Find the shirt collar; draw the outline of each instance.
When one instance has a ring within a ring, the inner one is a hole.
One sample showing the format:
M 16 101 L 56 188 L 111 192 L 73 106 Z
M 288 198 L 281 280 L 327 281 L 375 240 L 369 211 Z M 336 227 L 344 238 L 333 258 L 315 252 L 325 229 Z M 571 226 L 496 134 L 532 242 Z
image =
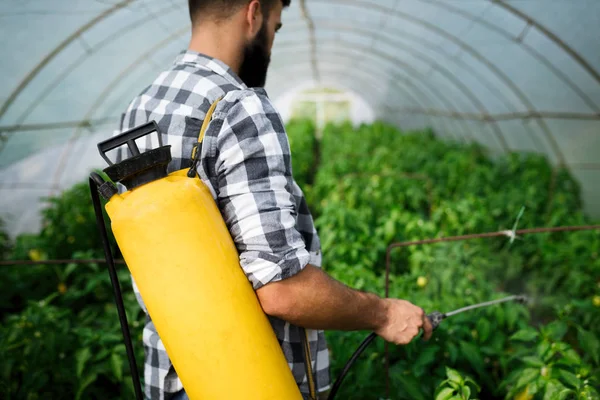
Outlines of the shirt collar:
M 207 68 L 220 75 L 236 86 L 242 89 L 247 89 L 247 87 L 235 72 L 226 64 L 220 60 L 201 53 L 199 53 L 188 49 L 181 52 L 174 60 L 174 65 L 188 64 L 200 68 Z

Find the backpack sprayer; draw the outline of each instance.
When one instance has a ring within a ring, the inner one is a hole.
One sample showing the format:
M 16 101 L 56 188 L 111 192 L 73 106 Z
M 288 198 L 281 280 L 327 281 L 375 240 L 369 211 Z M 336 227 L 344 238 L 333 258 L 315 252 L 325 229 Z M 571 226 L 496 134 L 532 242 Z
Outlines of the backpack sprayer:
M 251 285 L 239 264 L 239 256 L 229 231 L 209 190 L 197 174 L 195 166 L 200 156 L 202 139 L 217 103 L 209 109 L 191 156 L 192 167 L 168 173 L 167 168 L 171 160 L 170 145 L 163 145 L 161 132 L 154 121 L 131 129 L 98 144 L 99 153 L 109 165 L 103 172 L 111 179 L 106 181 L 97 173 L 90 173 L 89 184 L 118 308 L 137 399 L 143 400 L 121 295 L 103 220 L 99 192 L 107 202 L 105 206 L 116 241 L 157 331 L 189 398 L 196 399 L 301 400 L 302 396 L 280 345 Z M 154 133 L 158 136 L 159 147 L 140 154 L 135 140 Z M 126 145 L 132 156 L 114 165 L 105 153 Z M 120 195 L 114 182 L 120 182 L 128 190 Z
M 100 153 L 110 166 L 103 170 L 111 180 L 105 181 L 96 171 L 90 174 L 89 183 L 97 221 L 100 232 L 130 367 L 136 399 L 142 400 L 142 392 L 119 283 L 103 217 L 100 195 L 107 201 L 105 206 L 116 241 L 157 331 L 190 399 L 302 400 L 302 396 L 278 341 L 251 285 L 240 267 L 237 250 L 209 190 L 197 176 L 195 166 L 200 154 L 202 141 L 216 103 L 209 110 L 202 126 L 198 141 L 192 152 L 192 167 L 169 173 L 166 168 L 171 160 L 170 145 L 162 145 L 162 136 L 155 122 L 136 127 L 98 144 Z M 465 311 L 509 301 L 525 301 L 525 296 L 512 296 L 507 298 L 474 305 L 447 313 L 435 312 L 427 315 L 434 329 L 446 318 Z M 333 386 L 328 399 L 333 400 L 351 366 L 377 335 L 372 332 L 362 343 L 349 360 Z M 153 133 L 157 133 L 159 147 L 140 154 L 135 140 Z M 133 156 L 116 164 L 111 162 L 106 153 L 126 144 Z M 316 399 L 308 342 L 303 334 L 303 344 L 311 395 Z M 125 186 L 127 191 L 120 195 L 113 181 Z

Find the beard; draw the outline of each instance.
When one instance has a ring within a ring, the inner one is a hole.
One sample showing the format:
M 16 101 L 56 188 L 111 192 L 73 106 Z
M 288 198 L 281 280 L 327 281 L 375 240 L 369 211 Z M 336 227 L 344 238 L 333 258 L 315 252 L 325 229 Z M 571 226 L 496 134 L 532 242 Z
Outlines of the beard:
M 239 72 L 239 77 L 249 88 L 258 87 L 263 88 L 266 82 L 267 74 L 270 61 L 270 56 L 267 47 L 267 40 L 266 23 L 263 24 L 255 39 L 245 47 L 243 60 Z

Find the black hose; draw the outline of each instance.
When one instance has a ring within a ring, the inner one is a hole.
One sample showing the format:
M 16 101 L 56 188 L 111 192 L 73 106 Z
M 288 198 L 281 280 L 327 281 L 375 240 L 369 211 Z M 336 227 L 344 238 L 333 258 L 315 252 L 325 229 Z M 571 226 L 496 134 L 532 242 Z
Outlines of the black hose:
M 376 337 L 378 335 L 375 333 L 371 333 L 366 337 L 348 361 L 336 380 L 327 399 L 328 400 L 333 400 L 342 383 L 343 380 L 352 366 L 356 360 Z
M 110 247 L 107 231 L 104 222 L 98 189 L 106 183 L 97 173 L 93 172 L 90 175 L 89 184 L 96 217 L 96 221 L 99 228 L 103 244 L 105 256 L 113 289 L 116 304 L 121 328 L 124 338 L 135 394 L 136 400 L 143 400 L 141 385 L 129 330 L 127 318 L 125 311 L 119 283 L 115 267 L 114 260 Z

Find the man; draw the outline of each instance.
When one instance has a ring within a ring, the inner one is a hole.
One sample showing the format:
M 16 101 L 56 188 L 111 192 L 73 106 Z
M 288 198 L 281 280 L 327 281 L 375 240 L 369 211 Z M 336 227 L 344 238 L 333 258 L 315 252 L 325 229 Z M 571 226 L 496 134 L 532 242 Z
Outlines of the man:
M 321 270 L 320 242 L 302 192 L 292 177 L 289 145 L 282 120 L 262 87 L 265 83 L 275 33 L 280 29 L 282 8 L 289 6 L 290 0 L 188 0 L 193 33 L 188 49 L 178 56 L 170 69 L 161 73 L 155 81 L 131 102 L 122 119 L 120 132 L 155 119 L 163 134 L 163 142 L 172 146 L 172 160 L 168 172 L 191 166 L 190 154 L 210 105 L 221 97 L 203 141 L 200 161 L 196 164 L 198 175 L 211 190 L 240 254 L 240 264 L 254 288 L 263 310 L 267 314 L 302 394 L 308 398 L 309 388 L 302 349 L 301 327 L 307 328 L 316 389 L 324 399 L 330 386 L 328 351 L 323 329 L 372 330 L 390 343 L 408 344 L 423 327 L 425 340 L 431 336 L 431 327 L 422 309 L 406 301 L 380 298 L 373 294 L 356 291 L 334 280 Z M 185 391 L 149 318 L 143 333 L 145 353 L 145 393 L 150 400 L 186 399 Z M 146 310 L 134 281 L 134 287 L 141 307 Z

